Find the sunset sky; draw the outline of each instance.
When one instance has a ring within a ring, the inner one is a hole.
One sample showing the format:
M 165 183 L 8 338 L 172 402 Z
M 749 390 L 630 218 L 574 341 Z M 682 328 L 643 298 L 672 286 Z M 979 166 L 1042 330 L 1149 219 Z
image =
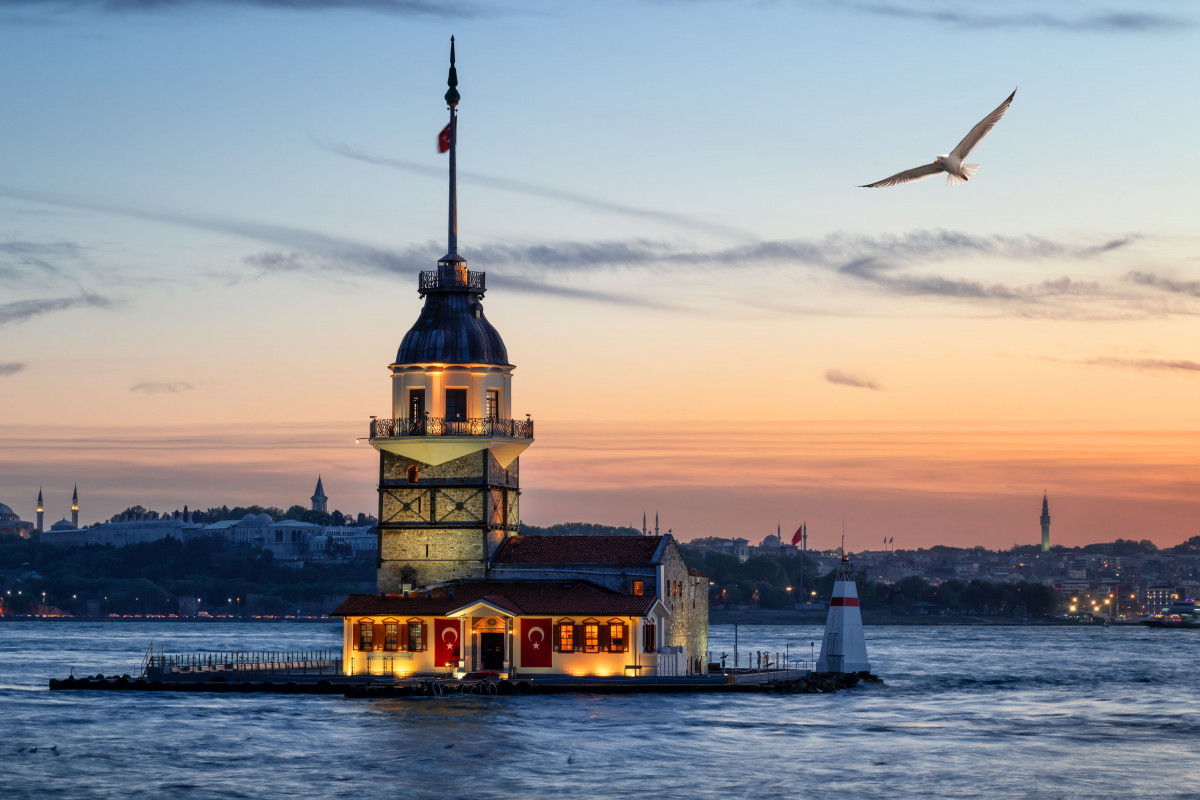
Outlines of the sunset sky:
M 489 277 L 485 307 L 515 362 L 513 414 L 536 419 L 537 440 L 521 459 L 523 521 L 540 525 L 571 520 L 640 525 L 644 509 L 679 536 L 763 536 L 808 520 L 812 548 L 836 547 L 844 522 L 849 550 L 946 544 L 1000 547 L 1037 542 L 1042 491 L 1050 493 L 1054 544 L 1148 538 L 1165 547 L 1200 533 L 1200 148 L 1200 12 L 1181 2 L 721 2 L 493 3 L 163 0 L 0 0 L 0 499 L 30 520 L 40 485 L 50 522 L 65 515 L 76 482 L 86 524 L 132 506 L 307 505 L 319 472 L 333 508 L 374 513 L 377 457 L 363 437 L 369 416 L 390 413 L 389 362 L 420 309 L 415 277 L 446 249 L 446 158 L 437 154 L 450 34 L 458 41 L 460 253 Z M 943 154 L 1016 87 L 1012 109 L 970 158 L 983 166 L 968 186 L 947 188 L 940 179 L 880 190 L 858 187 Z

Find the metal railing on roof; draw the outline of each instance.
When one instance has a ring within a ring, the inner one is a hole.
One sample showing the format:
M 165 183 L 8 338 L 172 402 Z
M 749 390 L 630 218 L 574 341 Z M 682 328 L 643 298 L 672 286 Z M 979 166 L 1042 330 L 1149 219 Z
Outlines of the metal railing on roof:
M 419 288 L 421 292 L 444 289 L 468 289 L 486 291 L 486 273 L 473 271 L 448 269 L 441 270 L 423 271 L 419 273 Z

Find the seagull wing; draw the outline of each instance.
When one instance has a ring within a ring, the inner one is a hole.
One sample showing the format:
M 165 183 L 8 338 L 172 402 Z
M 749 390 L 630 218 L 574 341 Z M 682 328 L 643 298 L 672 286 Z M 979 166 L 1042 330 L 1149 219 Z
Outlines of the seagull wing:
M 1015 88 L 1013 93 L 998 107 L 977 124 L 971 130 L 954 149 L 950 154 L 962 161 L 988 134 L 1006 112 L 1015 97 Z
M 945 171 L 944 168 L 937 162 L 907 170 L 871 184 L 865 185 L 860 188 L 875 188 L 893 186 L 923 180 Z

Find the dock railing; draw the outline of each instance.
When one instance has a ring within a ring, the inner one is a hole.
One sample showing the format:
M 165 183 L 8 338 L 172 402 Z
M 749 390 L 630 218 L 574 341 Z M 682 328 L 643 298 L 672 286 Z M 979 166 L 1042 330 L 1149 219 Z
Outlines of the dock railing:
M 341 650 L 310 650 L 306 651 L 244 651 L 179 654 L 149 653 L 143 663 L 143 677 L 158 675 L 267 674 L 310 675 L 341 675 Z

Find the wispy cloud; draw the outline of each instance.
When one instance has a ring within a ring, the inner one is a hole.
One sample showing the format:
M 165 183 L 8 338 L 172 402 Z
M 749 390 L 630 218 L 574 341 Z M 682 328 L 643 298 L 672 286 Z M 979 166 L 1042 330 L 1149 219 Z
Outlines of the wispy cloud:
M 195 390 L 194 384 L 180 381 L 174 381 L 172 382 L 144 382 L 136 384 L 130 387 L 130 391 L 143 393 L 148 395 L 165 394 L 173 394 Z
M 1127 369 L 1145 372 L 1171 372 L 1200 373 L 1200 362 L 1185 360 L 1176 360 L 1145 358 L 1128 358 L 1106 357 L 1102 358 L 1090 359 L 1084 362 L 1087 365 Z
M 505 178 L 458 171 L 457 178 L 459 182 L 546 199 L 562 201 L 596 211 L 655 221 L 678 227 L 709 233 L 717 233 L 738 239 L 752 238 L 751 233 L 711 220 L 707 220 L 659 210 L 642 208 L 595 198 L 547 186 Z M 444 181 L 448 175 L 446 168 L 367 154 L 349 145 L 314 140 L 319 147 L 355 160 L 388 167 Z
M 420 0 L 1 0 L 0 7 L 27 9 L 43 8 L 55 11 L 79 10 L 111 13 L 156 12 L 168 12 L 186 8 L 223 7 L 234 6 L 263 8 L 287 12 L 362 11 L 400 16 L 443 18 L 469 18 L 484 15 L 482 9 L 475 4 L 462 2 L 424 2 Z
M 0 365 L 0 377 L 7 377 L 23 370 L 27 366 L 23 363 L 17 362 L 2 362 Z
M 1134 271 L 1126 274 L 1126 280 L 1135 284 L 1159 289 L 1168 292 L 1196 297 L 1200 297 L 1200 281 L 1180 281 L 1159 276 L 1154 273 Z
M 883 388 L 874 381 L 867 378 L 840 370 L 834 369 L 826 370 L 825 376 L 825 380 L 832 384 L 841 385 L 858 388 L 862 388 L 879 391 Z
M 96 294 L 86 294 L 76 297 L 49 298 L 25 300 L 0 304 L 0 326 L 19 323 L 41 315 L 80 307 L 111 308 L 115 303 L 110 299 Z
M 37 242 L 12 239 L 0 240 L 0 281 L 25 282 L 35 278 L 42 279 L 49 277 L 62 278 L 65 273 L 56 262 L 69 259 L 78 259 L 82 248 L 73 242 Z
M 994 13 L 995 5 L 987 4 L 988 11 L 977 11 L 963 3 L 905 5 L 895 3 L 837 2 L 838 6 L 872 15 L 898 19 L 927 22 L 964 29 L 1045 29 L 1067 32 L 1090 33 L 1169 33 L 1193 26 L 1193 21 L 1180 16 L 1143 11 L 1095 11 L 1067 16 L 1039 10 L 1018 10 L 1010 4 L 1004 13 Z

